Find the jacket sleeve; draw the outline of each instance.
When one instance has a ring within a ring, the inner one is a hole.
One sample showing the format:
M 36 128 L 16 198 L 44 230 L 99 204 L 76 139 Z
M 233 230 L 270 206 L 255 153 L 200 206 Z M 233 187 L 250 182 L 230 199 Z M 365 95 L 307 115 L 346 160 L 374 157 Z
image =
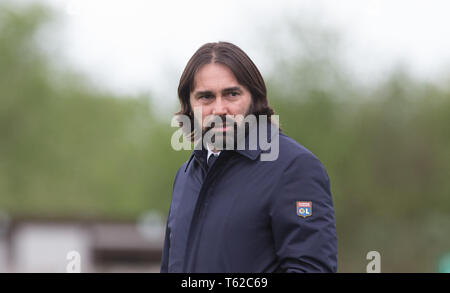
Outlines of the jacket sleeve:
M 276 272 L 337 272 L 337 240 L 333 206 L 328 175 L 319 160 L 312 153 L 303 153 L 295 158 L 284 171 L 272 198 L 272 203 L 270 208 L 271 224 L 274 237 L 276 253 L 280 264 Z M 304 217 L 297 215 L 297 201 L 312 201 L 311 216 Z
M 163 273 L 168 273 L 169 254 L 170 244 L 171 233 L 169 225 L 169 221 L 172 207 L 172 203 L 171 202 L 169 209 L 168 217 L 167 218 L 166 225 L 165 238 L 163 248 L 161 260 L 161 265 L 160 272 Z M 181 170 L 184 170 L 185 164 L 184 164 L 177 172 L 175 176 L 172 188 L 172 195 L 174 190 L 177 180 L 178 176 Z
M 161 265 L 160 272 L 163 273 L 168 273 L 168 260 L 169 256 L 170 238 L 170 230 L 168 224 L 168 220 L 170 215 L 170 211 L 169 210 L 169 215 L 167 218 L 166 227 L 164 244 L 162 254 Z

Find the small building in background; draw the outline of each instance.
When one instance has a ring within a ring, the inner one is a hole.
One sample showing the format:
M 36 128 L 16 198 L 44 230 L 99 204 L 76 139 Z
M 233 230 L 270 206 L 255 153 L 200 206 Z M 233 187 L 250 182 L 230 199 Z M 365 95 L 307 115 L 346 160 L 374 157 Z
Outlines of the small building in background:
M 70 266 L 75 264 L 80 267 L 74 271 L 85 272 L 159 272 L 165 229 L 165 224 L 160 215 L 154 212 L 150 212 L 136 221 L 118 221 L 38 218 L 9 219 L 3 215 L 0 220 L 0 272 L 18 272 L 58 273 L 73 272 Z

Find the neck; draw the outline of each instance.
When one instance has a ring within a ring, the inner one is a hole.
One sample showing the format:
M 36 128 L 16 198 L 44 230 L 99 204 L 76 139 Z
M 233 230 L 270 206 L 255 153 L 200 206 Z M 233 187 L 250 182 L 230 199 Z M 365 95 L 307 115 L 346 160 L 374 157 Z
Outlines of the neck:
M 213 152 L 214 153 L 220 152 L 216 149 L 216 148 L 209 145 L 208 146 L 209 150 Z

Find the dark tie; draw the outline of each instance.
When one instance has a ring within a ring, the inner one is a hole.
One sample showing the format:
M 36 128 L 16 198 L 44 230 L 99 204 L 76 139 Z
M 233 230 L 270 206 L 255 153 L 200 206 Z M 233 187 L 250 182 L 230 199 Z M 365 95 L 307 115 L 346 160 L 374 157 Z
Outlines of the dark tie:
M 207 163 L 208 167 L 208 170 L 210 170 L 212 165 L 213 165 L 216 160 L 217 160 L 218 156 L 217 156 L 213 154 L 211 154 L 209 158 Z

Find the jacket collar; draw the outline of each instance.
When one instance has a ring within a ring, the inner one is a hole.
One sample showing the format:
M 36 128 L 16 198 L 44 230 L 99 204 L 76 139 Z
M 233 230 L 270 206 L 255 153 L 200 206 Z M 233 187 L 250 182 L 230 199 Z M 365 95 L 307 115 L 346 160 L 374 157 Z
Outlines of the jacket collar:
M 251 160 L 256 160 L 261 152 L 267 152 L 270 150 L 262 150 L 260 146 L 260 136 L 258 130 L 259 126 L 258 128 L 259 122 L 255 127 L 251 128 L 245 138 L 245 149 L 239 150 L 232 150 L 246 157 Z M 184 172 L 186 171 L 192 160 L 195 156 L 201 163 L 206 157 L 207 149 L 203 148 L 202 139 L 197 144 L 190 156 L 187 162 Z M 273 139 L 276 134 L 281 131 L 277 125 L 272 123 L 272 127 L 268 121 L 266 129 L 267 130 L 266 137 L 269 143 Z M 249 149 L 249 138 L 251 135 L 255 135 L 255 131 L 257 139 L 256 149 Z M 273 126 L 278 128 L 278 132 L 271 132 Z

